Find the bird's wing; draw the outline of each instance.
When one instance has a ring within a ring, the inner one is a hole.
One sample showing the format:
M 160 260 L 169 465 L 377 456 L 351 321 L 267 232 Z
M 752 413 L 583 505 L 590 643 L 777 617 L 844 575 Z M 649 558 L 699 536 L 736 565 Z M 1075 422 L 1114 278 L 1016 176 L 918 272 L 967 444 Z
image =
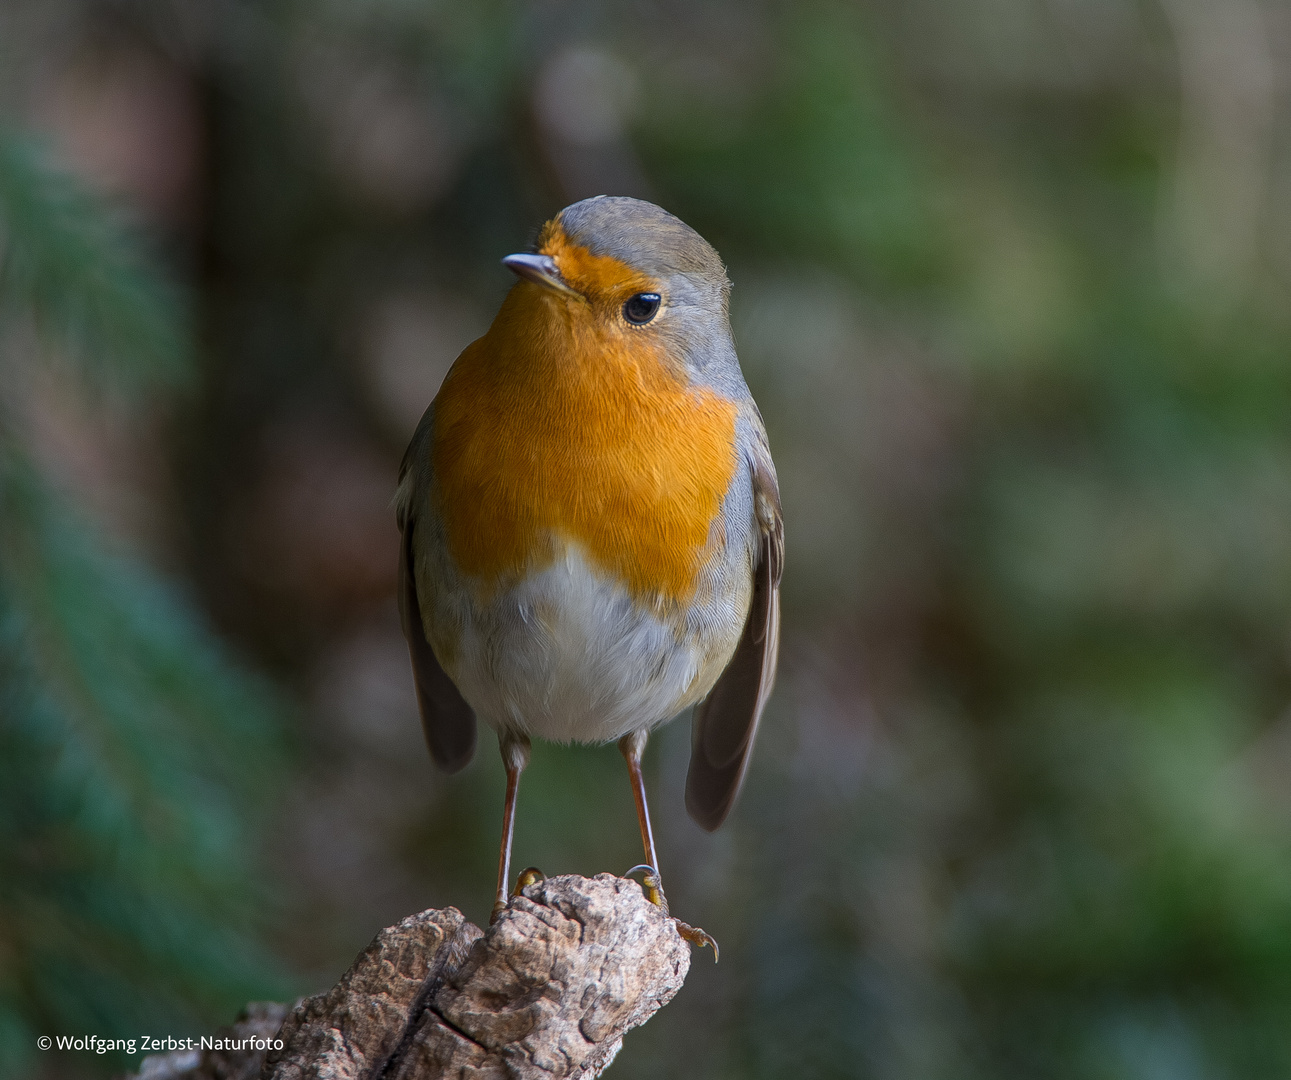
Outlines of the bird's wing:
M 692 752 L 686 787 L 686 806 L 691 817 L 705 830 L 714 830 L 723 822 L 734 803 L 746 770 L 758 723 L 774 683 L 779 643 L 779 591 L 783 560 L 783 531 L 777 480 L 764 442 L 759 439 L 752 465 L 755 510 L 759 526 L 760 538 L 756 555 L 752 601 L 743 633 L 733 658 L 704 702 L 697 708 L 693 729 Z
M 409 647 L 417 699 L 424 735 L 432 758 L 439 767 L 451 774 L 463 768 L 473 757 L 476 741 L 476 720 L 473 712 L 438 661 L 426 637 L 417 590 L 414 555 L 415 518 L 411 511 L 412 493 L 426 488 L 416 481 L 429 479 L 415 467 L 417 457 L 424 458 L 431 413 L 428 409 L 401 466 L 398 505 L 398 521 L 401 533 L 399 585 L 399 605 L 403 631 Z

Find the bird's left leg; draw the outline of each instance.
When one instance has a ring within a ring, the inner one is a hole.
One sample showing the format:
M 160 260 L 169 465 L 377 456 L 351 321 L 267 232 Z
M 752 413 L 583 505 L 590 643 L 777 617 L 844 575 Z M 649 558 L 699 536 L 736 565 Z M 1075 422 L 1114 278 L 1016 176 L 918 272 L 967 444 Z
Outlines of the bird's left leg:
M 619 740 L 618 746 L 626 761 L 634 794 L 643 846 L 649 864 L 628 871 L 644 870 L 643 887 L 647 899 L 661 908 L 665 915 L 669 915 L 669 907 L 663 891 L 641 767 L 641 760 L 648 737 L 648 730 L 640 729 L 630 733 Z M 673 917 L 673 920 L 682 938 L 700 947 L 707 945 L 713 947 L 715 962 L 719 953 L 716 941 L 704 931 Z
M 490 921 L 495 922 L 507 905 L 510 860 L 514 827 L 519 778 L 530 758 L 530 742 L 523 734 L 504 731 L 499 733 L 499 747 L 506 771 L 507 778 L 496 897 Z M 531 872 L 526 869 L 525 876 Z

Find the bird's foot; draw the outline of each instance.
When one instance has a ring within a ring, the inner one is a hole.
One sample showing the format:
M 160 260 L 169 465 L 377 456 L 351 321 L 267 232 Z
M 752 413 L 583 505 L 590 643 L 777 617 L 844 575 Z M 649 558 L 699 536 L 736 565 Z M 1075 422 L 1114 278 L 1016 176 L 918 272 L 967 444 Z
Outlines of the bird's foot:
M 518 876 L 515 888 L 512 894 L 512 898 L 522 894 L 523 889 L 533 884 L 546 881 L 543 871 L 535 867 L 529 867 L 521 871 Z
M 642 873 L 642 889 L 645 896 L 650 902 L 661 908 L 665 915 L 669 915 L 669 909 L 667 901 L 662 889 L 661 880 L 657 871 L 647 864 L 640 864 L 632 868 L 625 873 L 624 877 L 630 877 L 635 874 Z
M 715 963 L 719 958 L 719 948 L 714 938 L 704 930 L 690 925 L 670 915 L 669 909 L 658 872 L 647 864 L 641 864 L 628 871 L 624 876 L 630 876 L 638 872 L 642 872 L 642 890 L 648 900 L 661 908 L 664 915 L 671 918 L 680 936 L 689 943 L 697 947 L 709 946 L 713 949 Z
M 522 894 L 523 889 L 532 884 L 545 881 L 545 876 L 542 871 L 535 867 L 529 867 L 522 871 L 518 876 L 515 888 L 507 899 L 500 898 L 495 901 L 489 921 L 490 925 L 494 924 L 509 905 L 510 900 Z
M 674 917 L 673 920 L 679 934 L 683 939 L 698 948 L 708 946 L 712 948 L 715 963 L 719 962 L 720 954 L 718 945 L 714 938 L 701 928 L 692 926 Z

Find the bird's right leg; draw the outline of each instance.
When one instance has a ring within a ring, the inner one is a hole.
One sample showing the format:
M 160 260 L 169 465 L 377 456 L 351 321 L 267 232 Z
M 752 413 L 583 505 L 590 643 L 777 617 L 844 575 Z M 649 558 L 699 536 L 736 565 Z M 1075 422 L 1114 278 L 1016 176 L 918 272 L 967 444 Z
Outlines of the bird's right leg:
M 619 748 L 625 759 L 628 769 L 636 806 L 643 847 L 647 860 L 646 868 L 651 872 L 647 877 L 645 885 L 647 898 L 653 903 L 667 911 L 667 904 L 659 884 L 658 858 L 653 835 L 641 766 L 642 757 L 648 736 L 648 730 L 641 729 L 630 733 L 619 740 Z
M 520 774 L 527 765 L 530 757 L 530 741 L 526 736 L 513 732 L 501 732 L 499 736 L 499 746 L 506 771 L 506 790 L 496 898 L 490 922 L 495 921 L 507 906 L 510 861 L 515 819 L 517 793 Z
M 664 893 L 658 868 L 658 858 L 651 825 L 641 763 L 649 729 L 640 729 L 621 738 L 618 744 L 627 764 L 637 810 L 643 848 L 650 862 L 627 871 L 629 876 L 639 870 L 644 871 L 643 892 L 648 900 L 662 909 L 665 916 L 670 914 L 667 900 Z M 705 931 L 672 917 L 681 937 L 698 947 L 712 946 L 715 962 L 720 952 L 716 941 Z

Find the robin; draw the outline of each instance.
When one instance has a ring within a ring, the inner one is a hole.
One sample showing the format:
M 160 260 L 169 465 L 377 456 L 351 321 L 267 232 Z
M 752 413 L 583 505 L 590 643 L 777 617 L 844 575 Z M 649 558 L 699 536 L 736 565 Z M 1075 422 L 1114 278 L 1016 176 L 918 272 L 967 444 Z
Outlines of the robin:
M 495 916 L 506 907 L 517 788 L 534 736 L 562 742 L 617 743 L 627 762 L 646 857 L 645 892 L 666 910 L 640 765 L 649 732 L 697 702 L 685 801 L 692 819 L 709 831 L 723 823 L 736 798 L 776 670 L 783 538 L 777 479 L 761 417 L 742 376 L 728 320 L 729 281 L 717 252 L 693 229 L 649 201 L 603 196 L 571 204 L 542 228 L 534 251 L 501 260 L 518 277 L 487 333 L 461 352 L 426 411 L 403 458 L 396 504 L 401 537 L 400 604 L 426 740 L 434 762 L 451 774 L 474 755 L 477 715 L 496 730 L 507 778 Z M 705 932 L 677 922 L 688 941 L 717 946 Z

